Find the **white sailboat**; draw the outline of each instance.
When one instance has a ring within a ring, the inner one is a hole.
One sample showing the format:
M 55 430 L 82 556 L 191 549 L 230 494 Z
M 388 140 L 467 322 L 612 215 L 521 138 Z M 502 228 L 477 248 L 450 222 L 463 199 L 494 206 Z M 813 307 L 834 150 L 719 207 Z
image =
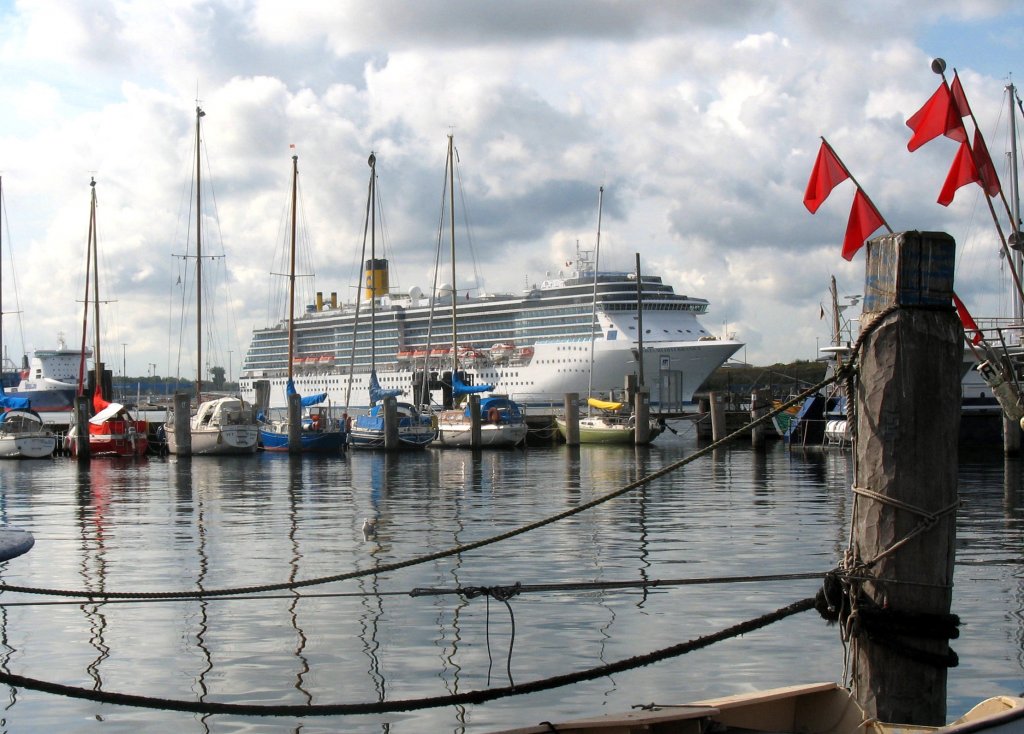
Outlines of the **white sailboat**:
M 452 336 L 450 354 L 451 359 L 450 390 L 452 401 L 437 417 L 437 436 L 435 443 L 443 446 L 472 447 L 474 442 L 473 419 L 470 403 L 459 405 L 459 399 L 472 394 L 494 391 L 494 386 L 489 384 L 467 385 L 464 380 L 464 373 L 459 371 L 460 346 L 458 341 L 455 228 L 454 203 L 454 166 L 455 162 L 453 136 L 449 135 L 446 167 L 449 201 L 451 280 L 452 286 L 450 291 Z M 525 440 L 528 428 L 519 405 L 506 396 L 491 395 L 482 399 L 480 407 L 479 434 L 479 446 L 484 447 L 509 447 L 518 445 Z
M 369 379 L 369 411 L 355 417 L 347 440 L 353 448 L 368 449 L 407 449 L 424 448 L 433 441 L 436 431 L 432 418 L 410 403 L 398 401 L 396 405 L 397 441 L 392 445 L 388 439 L 388 423 L 384 399 L 401 396 L 403 390 L 381 388 L 376 371 L 376 310 L 378 299 L 388 294 L 386 278 L 378 278 L 378 274 L 375 244 L 376 230 L 376 158 L 372 152 L 367 162 L 371 169 L 367 205 L 367 229 L 370 234 L 371 251 L 370 258 L 366 263 L 366 295 L 371 311 L 371 334 L 370 338 L 371 368 Z M 349 391 L 353 375 L 349 373 Z
M 195 401 L 197 406 L 190 420 L 190 432 L 191 444 L 186 451 L 193 455 L 216 454 L 254 454 L 258 445 L 259 432 L 253 406 L 239 397 L 233 396 L 222 396 L 204 401 L 202 390 L 202 339 L 203 335 L 202 322 L 202 260 L 201 137 L 201 118 L 206 115 L 201 108 L 196 106 L 195 158 L 196 250 L 196 362 Z M 167 446 L 171 454 L 185 453 L 187 448 L 179 445 L 174 429 L 175 418 L 173 409 L 167 413 Z
M 8 396 L 0 384 L 0 407 L 3 411 L 0 415 L 0 458 L 41 458 L 52 455 L 56 447 L 56 436 L 44 425 L 42 420 L 36 412 L 32 410 L 30 400 L 24 397 Z M 2 278 L 2 257 L 0 257 L 0 350 L 3 345 L 2 319 L 3 315 Z M 2 188 L 2 177 L 0 177 L 0 216 L 4 211 Z M 0 225 L 0 253 L 2 253 L 2 239 L 3 227 Z
M 588 386 L 587 415 L 580 417 L 578 424 L 579 443 L 608 444 L 636 444 L 636 419 L 631 407 L 620 401 L 600 399 L 593 396 L 593 375 L 595 355 L 596 326 L 603 333 L 597 315 L 601 221 L 603 202 L 603 185 L 599 190 L 599 212 L 594 264 L 591 320 L 593 325 L 590 336 L 590 373 Z M 637 354 L 642 356 L 636 361 L 639 369 L 639 386 L 643 385 L 643 315 L 642 282 L 638 257 L 635 277 L 637 290 Z M 651 420 L 644 443 L 648 443 L 662 433 L 665 424 Z M 556 417 L 556 424 L 561 435 L 564 439 L 569 431 L 565 417 Z

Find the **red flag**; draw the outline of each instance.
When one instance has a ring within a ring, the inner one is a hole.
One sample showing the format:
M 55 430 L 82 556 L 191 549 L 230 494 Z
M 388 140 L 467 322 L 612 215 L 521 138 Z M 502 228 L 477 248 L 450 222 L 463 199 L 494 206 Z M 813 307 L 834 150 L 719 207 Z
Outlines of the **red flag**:
M 829 195 L 835 186 L 848 178 L 849 174 L 843 165 L 835 155 L 830 146 L 823 139 L 805 192 L 804 205 L 813 215 Z
M 93 405 L 94 413 L 97 413 L 107 407 L 110 403 L 103 398 L 100 387 L 98 385 L 94 391 L 93 400 Z
M 853 256 L 863 245 L 868 236 L 885 224 L 883 219 L 862 191 L 858 188 L 854 198 L 842 251 L 842 258 L 852 260 Z
M 979 344 L 983 338 L 982 332 L 962 302 L 954 292 L 952 298 L 958 314 L 966 331 L 973 331 L 974 335 L 971 339 L 971 343 L 975 345 Z
M 957 107 L 953 102 L 949 88 L 944 80 L 929 99 L 906 123 L 914 132 L 908 144 L 908 150 L 913 151 L 938 136 L 944 135 L 960 142 L 966 141 L 966 132 Z
M 956 190 L 969 183 L 982 181 L 973 161 L 970 148 L 966 142 L 962 142 L 938 197 L 938 203 L 947 207 L 953 200 Z
M 974 157 L 981 179 L 980 183 L 988 196 L 994 198 L 1000 191 L 1001 187 L 998 176 L 980 131 L 976 129 L 974 137 Z
M 961 118 L 966 117 L 972 117 L 972 112 L 967 100 L 963 88 L 959 79 L 958 74 L 955 73 L 951 88 L 952 97 Z

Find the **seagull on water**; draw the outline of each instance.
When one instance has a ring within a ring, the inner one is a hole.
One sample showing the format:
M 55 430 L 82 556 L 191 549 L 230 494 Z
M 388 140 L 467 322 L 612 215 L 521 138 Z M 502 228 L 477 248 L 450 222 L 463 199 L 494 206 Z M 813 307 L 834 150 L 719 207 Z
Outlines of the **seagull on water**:
M 364 538 L 368 538 L 376 534 L 376 521 L 365 517 L 362 526 L 362 531 Z

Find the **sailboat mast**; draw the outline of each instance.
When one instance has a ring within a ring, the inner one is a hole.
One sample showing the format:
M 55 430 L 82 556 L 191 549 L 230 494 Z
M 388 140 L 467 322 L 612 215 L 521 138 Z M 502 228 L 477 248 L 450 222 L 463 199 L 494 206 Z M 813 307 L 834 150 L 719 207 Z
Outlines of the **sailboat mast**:
M 201 198 L 201 155 L 200 120 L 206 113 L 197 105 L 196 111 L 196 243 L 196 320 L 197 358 L 196 398 L 197 403 L 201 401 L 202 379 L 203 372 L 202 367 L 202 238 L 201 231 L 202 221 Z
M 457 298 L 455 257 L 456 253 L 455 238 L 454 191 L 454 159 L 453 134 L 448 134 L 448 163 L 449 185 L 450 215 L 450 250 L 452 287 L 451 292 L 452 332 L 452 347 L 453 380 L 458 369 L 458 345 L 456 311 Z
M 643 309 L 642 282 L 640 263 L 640 254 L 636 252 L 635 257 L 636 283 L 637 303 L 637 320 L 638 342 L 637 358 L 638 366 L 638 387 L 642 387 L 644 383 L 643 344 L 643 318 L 642 313 Z
M 590 326 L 591 335 L 590 342 L 590 359 L 588 385 L 588 397 L 592 396 L 593 390 L 593 374 L 595 350 L 595 345 L 594 326 L 596 319 L 596 311 L 598 280 L 601 226 L 603 205 L 603 185 L 599 189 L 599 201 L 597 231 L 594 264 L 592 304 L 592 310 Z
M 375 166 L 375 156 L 372 152 L 368 161 L 371 168 L 370 195 L 371 263 L 370 279 L 371 333 L 371 370 L 375 370 L 375 319 L 377 286 L 376 277 L 375 230 L 376 199 L 375 194 L 376 183 Z
M 295 282 L 296 234 L 297 206 L 297 179 L 298 175 L 297 162 L 298 156 L 293 154 L 293 178 L 291 206 L 292 210 L 290 242 L 289 296 L 288 344 L 287 369 L 288 380 L 291 381 L 293 375 L 294 339 L 294 316 Z
M 1012 223 L 1011 236 L 1014 245 L 1013 249 L 1016 272 L 1020 273 L 1024 264 L 1024 255 L 1020 249 L 1024 244 L 1021 240 L 1020 225 L 1020 211 L 1019 192 L 1016 117 L 1014 106 L 1016 99 L 1016 89 L 1014 83 L 1009 83 L 1006 88 L 1009 99 L 1010 162 L 1010 198 Z M 1024 320 L 1024 304 L 1018 291 L 1014 298 L 1014 317 L 1018 323 Z
M 95 390 L 102 392 L 101 373 L 102 367 L 100 347 L 100 305 L 98 291 L 98 262 L 96 220 L 96 181 L 93 177 L 90 183 L 91 191 L 89 238 L 89 246 L 92 258 L 93 282 L 94 314 L 94 354 Z
M 0 175 L 0 369 L 2 369 L 3 359 L 7 352 L 3 348 L 3 312 L 2 308 L 3 304 L 2 291 L 2 235 L 3 213 L 2 178 Z

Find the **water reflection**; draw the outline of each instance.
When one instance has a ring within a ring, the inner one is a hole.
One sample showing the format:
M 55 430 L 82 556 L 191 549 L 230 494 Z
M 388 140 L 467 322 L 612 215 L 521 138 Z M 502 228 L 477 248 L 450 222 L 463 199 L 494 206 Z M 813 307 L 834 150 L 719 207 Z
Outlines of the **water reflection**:
M 848 453 L 767 451 L 762 456 L 744 446 L 706 456 L 614 501 L 500 544 L 346 583 L 251 599 L 116 605 L 82 604 L 0 609 L 0 669 L 67 682 L 83 679 L 106 688 L 189 699 L 279 703 L 386 701 L 501 686 L 617 660 L 722 628 L 812 594 L 817 584 L 567 591 L 513 597 L 516 635 L 510 674 L 511 620 L 503 604 L 482 598 L 403 596 L 410 588 L 635 580 L 828 570 L 848 541 L 850 505 Z M 167 459 L 129 467 L 99 461 L 83 472 L 67 461 L 21 467 L 2 465 L 4 512 L 11 523 L 30 527 L 44 542 L 2 568 L 7 583 L 102 590 L 209 589 L 311 578 L 359 568 L 370 569 L 493 535 L 580 505 L 690 454 L 693 445 L 667 435 L 650 447 L 580 447 L 485 453 L 426 451 L 410 456 L 370 452 L 328 460 L 262 455 L 239 461 Z M 677 700 L 791 683 L 795 666 L 806 679 L 840 679 L 843 655 L 835 633 L 808 615 L 697 657 L 492 707 L 450 708 L 399 716 L 268 722 L 225 716 L 202 720 L 156 711 L 120 712 L 135 730 L 230 731 L 478 731 L 590 713 L 596 705 L 627 709 L 638 697 Z M 961 667 L 950 672 L 951 715 L 997 684 L 1017 692 L 1022 672 L 1020 464 L 998 461 L 964 465 L 960 485 L 967 501 L 958 520 L 957 612 L 967 621 L 960 646 Z M 11 690 L 5 718 L 8 729 L 66 730 L 109 711 L 81 702 Z M 378 524 L 370 538 L 360 532 L 364 518 Z

